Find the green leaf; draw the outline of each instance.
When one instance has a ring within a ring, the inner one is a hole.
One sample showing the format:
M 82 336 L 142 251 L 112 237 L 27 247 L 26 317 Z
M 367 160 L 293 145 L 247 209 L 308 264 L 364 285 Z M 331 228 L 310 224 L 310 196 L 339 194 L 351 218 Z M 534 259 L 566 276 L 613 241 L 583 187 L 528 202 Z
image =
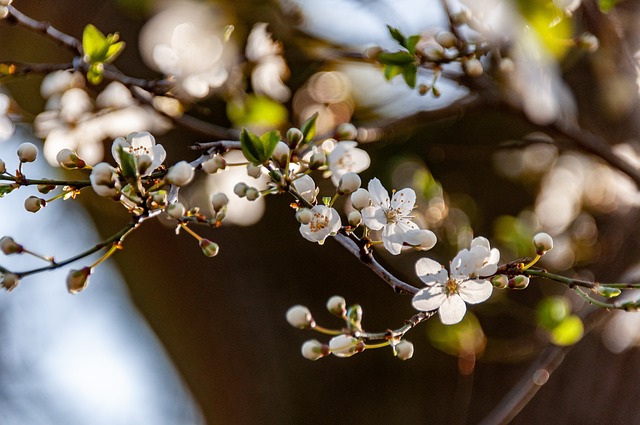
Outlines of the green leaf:
M 103 61 L 106 55 L 109 45 L 104 34 L 93 25 L 89 23 L 84 29 L 83 34 L 82 45 L 85 56 L 89 58 L 89 63 L 99 62 Z
M 420 35 L 413 35 L 408 38 L 405 45 L 404 45 L 411 54 L 415 54 L 415 48 L 421 37 Z
M 123 177 L 128 180 L 136 179 L 138 175 L 137 171 L 136 162 L 134 155 L 124 150 L 124 148 L 119 144 L 118 149 L 119 161 L 122 172 Z
M 599 286 L 595 289 L 598 294 L 607 298 L 611 298 L 619 296 L 621 294 L 621 290 L 617 288 L 613 288 L 601 286 Z
M 598 5 L 600 9 L 603 13 L 607 13 L 611 11 L 620 1 L 621 0 L 598 0 Z
M 560 346 L 566 346 L 573 345 L 581 339 L 584 333 L 584 328 L 583 323 L 577 315 L 571 315 L 558 324 L 551 332 L 550 339 L 553 344 Z
M 301 132 L 302 132 L 304 137 L 302 142 L 308 142 L 312 140 L 316 133 L 316 123 L 318 116 L 317 112 L 310 117 L 304 121 L 300 128 Z
M 102 81 L 103 77 L 103 65 L 100 61 L 99 63 L 94 63 L 89 66 L 89 70 L 87 72 L 87 79 L 91 84 L 96 85 Z
M 260 137 L 251 132 L 246 129 L 243 129 L 240 136 L 241 148 L 244 155 L 246 159 L 252 163 L 257 164 L 261 164 L 265 162 L 268 158 L 264 159 L 264 149 L 263 142 Z
M 113 62 L 120 54 L 124 49 L 125 47 L 125 43 L 124 41 L 120 41 L 110 45 L 107 50 L 106 57 L 105 56 L 104 62 L 109 63 Z
M 16 188 L 11 185 L 0 185 L 0 198 L 1 198 L 10 193 Z
M 403 70 L 403 67 L 395 65 L 386 65 L 384 69 L 384 75 L 387 80 L 390 80 L 396 76 L 402 74 Z
M 379 62 L 385 65 L 406 65 L 411 63 L 415 63 L 415 57 L 410 52 L 404 51 L 392 52 L 394 53 L 386 52 L 382 52 L 378 54 L 377 58 Z
M 403 46 L 405 46 L 405 42 L 406 38 L 405 37 L 399 30 L 399 29 L 387 25 L 387 27 L 391 36 L 399 43 Z
M 276 129 L 263 134 L 260 138 L 263 145 L 265 160 L 262 162 L 266 162 L 272 155 L 275 148 L 277 144 L 281 139 L 280 133 Z
M 414 64 L 410 64 L 403 68 L 402 74 L 403 78 L 408 86 L 413 89 L 416 85 L 417 73 L 417 67 L 415 63 Z

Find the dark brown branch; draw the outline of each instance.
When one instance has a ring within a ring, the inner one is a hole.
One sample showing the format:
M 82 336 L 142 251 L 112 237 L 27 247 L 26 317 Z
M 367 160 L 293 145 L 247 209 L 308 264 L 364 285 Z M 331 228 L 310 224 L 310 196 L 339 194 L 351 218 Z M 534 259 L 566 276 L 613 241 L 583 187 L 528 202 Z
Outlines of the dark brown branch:
M 79 40 L 54 28 L 50 23 L 35 20 L 25 15 L 12 6 L 8 6 L 9 14 L 6 19 L 7 23 L 19 25 L 39 33 L 43 33 L 58 44 L 71 50 L 76 54 L 82 54 L 82 45 Z
M 45 63 L 41 64 L 37 63 L 28 63 L 9 61 L 2 61 L 0 64 L 0 78 L 15 76 L 23 76 L 33 74 L 45 74 L 56 71 L 72 70 L 75 68 L 73 63 Z

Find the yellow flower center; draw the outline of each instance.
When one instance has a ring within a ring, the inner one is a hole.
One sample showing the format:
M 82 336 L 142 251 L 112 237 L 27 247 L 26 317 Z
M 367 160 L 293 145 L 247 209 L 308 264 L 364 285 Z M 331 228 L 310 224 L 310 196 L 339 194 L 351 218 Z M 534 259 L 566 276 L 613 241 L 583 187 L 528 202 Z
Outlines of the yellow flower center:
M 459 282 L 455 279 L 451 278 L 449 278 L 445 284 L 445 292 L 447 296 L 451 295 L 460 293 L 459 292 L 460 286 Z
M 328 226 L 329 222 L 329 221 L 328 217 L 320 213 L 317 212 L 313 214 L 313 217 L 309 224 L 311 232 L 317 232 L 323 229 Z

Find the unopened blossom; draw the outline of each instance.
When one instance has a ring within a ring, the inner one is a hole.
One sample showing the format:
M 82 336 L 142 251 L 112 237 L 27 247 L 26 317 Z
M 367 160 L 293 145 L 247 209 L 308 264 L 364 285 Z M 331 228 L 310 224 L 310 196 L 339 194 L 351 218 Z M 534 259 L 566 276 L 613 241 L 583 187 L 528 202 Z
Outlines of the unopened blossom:
M 56 160 L 63 168 L 68 169 L 75 169 L 84 168 L 86 165 L 85 161 L 79 158 L 76 152 L 67 148 L 63 148 L 65 149 L 60 150 L 56 156 Z
M 342 176 L 349 172 L 358 173 L 367 169 L 370 164 L 370 158 L 367 152 L 356 147 L 358 142 L 352 141 L 339 141 L 327 156 L 327 163 L 328 167 L 331 172 L 331 179 L 335 187 L 337 187 Z
M 46 202 L 44 199 L 34 196 L 30 196 L 25 200 L 24 205 L 26 211 L 34 213 L 46 206 Z
M 37 148 L 34 144 L 29 142 L 25 142 L 20 145 L 17 150 L 17 154 L 21 162 L 31 162 L 35 161 L 38 152 Z
M 186 209 L 182 203 L 178 202 L 175 203 L 170 205 L 166 207 L 166 212 L 168 216 L 175 219 L 179 219 L 185 215 Z
M 208 174 L 213 174 L 220 170 L 224 169 L 226 166 L 226 160 L 220 155 L 215 155 L 203 163 L 202 164 L 202 169 Z
M 290 150 L 287 144 L 280 140 L 276 145 L 274 150 L 272 154 L 272 159 L 276 161 L 280 167 L 284 168 L 285 167 L 290 154 Z
M 74 294 L 78 293 L 85 289 L 88 285 L 88 279 L 92 272 L 92 269 L 89 267 L 85 267 L 81 269 L 75 269 L 71 270 L 67 276 L 66 284 L 69 293 Z
M 315 202 L 318 191 L 314 182 L 313 178 L 308 175 L 303 175 L 292 182 L 293 188 L 301 195 L 303 199 L 312 204 Z
M 414 348 L 413 344 L 409 341 L 403 339 L 395 345 L 395 352 L 397 357 L 402 360 L 408 360 L 413 356 L 414 352 Z
M 361 184 L 361 180 L 357 173 L 349 172 L 344 174 L 340 177 L 338 186 L 337 190 L 339 194 L 344 195 L 350 194 L 354 192 L 359 189 Z
M 0 281 L 0 286 L 7 290 L 7 292 L 11 292 L 19 283 L 19 276 L 13 273 L 5 273 Z
M 296 212 L 295 216 L 297 221 L 302 224 L 309 224 L 313 217 L 313 214 L 310 209 L 306 208 L 299 208 Z
M 329 343 L 329 347 L 331 351 L 331 353 L 338 357 L 344 358 L 349 357 L 363 350 L 363 348 L 358 339 L 354 337 L 346 335 L 339 335 L 332 338 Z
M 17 243 L 13 238 L 8 236 L 3 236 L 5 237 L 0 238 L 0 250 L 3 254 L 7 255 L 14 254 L 21 254 L 24 250 L 23 246 Z
M 327 346 L 318 341 L 314 339 L 307 341 L 302 345 L 301 350 L 302 355 L 307 359 L 312 360 L 316 360 L 325 356 L 329 354 L 329 350 Z
M 122 168 L 119 150 L 120 146 L 126 152 L 132 154 L 136 160 L 136 163 L 141 162 L 145 163 L 146 167 L 139 171 L 141 176 L 149 175 L 163 163 L 166 156 L 166 152 L 162 145 L 156 144 L 155 139 L 151 134 L 146 132 L 138 132 L 130 133 L 126 138 L 120 137 L 116 138 L 112 145 L 112 154 L 117 163 Z
M 373 230 L 378 230 L 382 229 L 382 240 L 385 247 L 390 253 L 396 255 L 400 254 L 403 243 L 399 235 L 411 229 L 418 229 L 418 227 L 412 220 L 411 212 L 415 206 L 416 194 L 412 189 L 406 188 L 394 193 L 390 200 L 388 193 L 376 177 L 369 182 L 368 189 L 371 199 L 372 205 L 362 209 L 362 213 L 364 224 L 369 228 Z
M 305 306 L 300 305 L 296 305 L 290 308 L 289 308 L 286 314 L 286 319 L 288 323 L 292 326 L 297 328 L 304 329 L 311 328 L 315 326 L 315 321 L 309 309 Z
M 534 247 L 535 245 L 537 255 L 544 255 L 545 253 L 553 248 L 553 238 L 547 233 L 542 232 L 535 235 L 533 239 Z
M 194 176 L 194 169 L 188 162 L 184 161 L 180 161 L 170 168 L 165 177 L 165 179 L 167 182 L 176 186 L 184 186 L 190 183 Z
M 317 205 L 310 209 L 313 214 L 310 222 L 306 224 L 302 224 L 300 228 L 300 232 L 304 238 L 312 242 L 317 242 L 322 245 L 328 236 L 335 235 L 339 230 L 341 226 L 340 216 L 336 210 L 323 205 Z
M 199 245 L 204 255 L 208 257 L 213 257 L 217 255 L 219 251 L 219 246 L 218 244 L 207 239 L 204 238 L 199 241 Z
M 364 188 L 360 188 L 351 194 L 351 201 L 352 205 L 355 209 L 360 210 L 367 207 L 371 205 L 371 197 L 368 191 Z
M 0 158 L 0 174 L 4 174 L 6 171 L 6 164 Z
M 333 314 L 339 317 L 343 317 L 346 313 L 346 300 L 341 296 L 336 295 L 331 297 L 327 302 L 326 306 L 328 311 Z
M 439 316 L 443 324 L 454 324 L 460 322 L 466 313 L 466 303 L 473 304 L 482 302 L 489 298 L 492 292 L 493 286 L 491 282 L 485 279 L 477 277 L 485 270 L 492 268 L 495 252 L 490 250 L 485 251 L 483 238 L 476 238 L 478 243 L 469 250 L 463 248 L 450 263 L 450 273 L 441 265 L 435 261 L 427 258 L 420 259 L 416 264 L 416 272 L 418 276 L 427 286 L 416 293 L 413 298 L 412 304 L 417 310 L 426 311 L 438 310 Z
M 114 197 L 120 192 L 120 184 L 114 169 L 108 163 L 102 162 L 94 166 L 90 175 L 90 179 L 93 190 L 100 196 L 107 197 Z
M 218 212 L 219 211 L 225 206 L 229 203 L 229 200 L 225 193 L 220 192 L 212 195 L 211 200 L 212 206 L 214 210 L 214 211 Z

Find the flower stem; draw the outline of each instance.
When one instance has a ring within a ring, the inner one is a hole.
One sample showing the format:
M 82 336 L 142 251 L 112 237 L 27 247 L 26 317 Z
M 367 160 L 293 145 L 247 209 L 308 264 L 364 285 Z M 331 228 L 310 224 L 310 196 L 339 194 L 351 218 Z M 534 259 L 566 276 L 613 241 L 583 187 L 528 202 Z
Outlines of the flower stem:
M 317 325 L 316 325 L 312 328 L 315 330 L 321 333 L 328 335 L 338 335 L 342 334 L 342 331 L 340 330 L 336 330 L 330 329 Z
M 188 233 L 192 236 L 199 242 L 204 239 L 192 230 L 184 223 L 180 223 L 180 226 Z

